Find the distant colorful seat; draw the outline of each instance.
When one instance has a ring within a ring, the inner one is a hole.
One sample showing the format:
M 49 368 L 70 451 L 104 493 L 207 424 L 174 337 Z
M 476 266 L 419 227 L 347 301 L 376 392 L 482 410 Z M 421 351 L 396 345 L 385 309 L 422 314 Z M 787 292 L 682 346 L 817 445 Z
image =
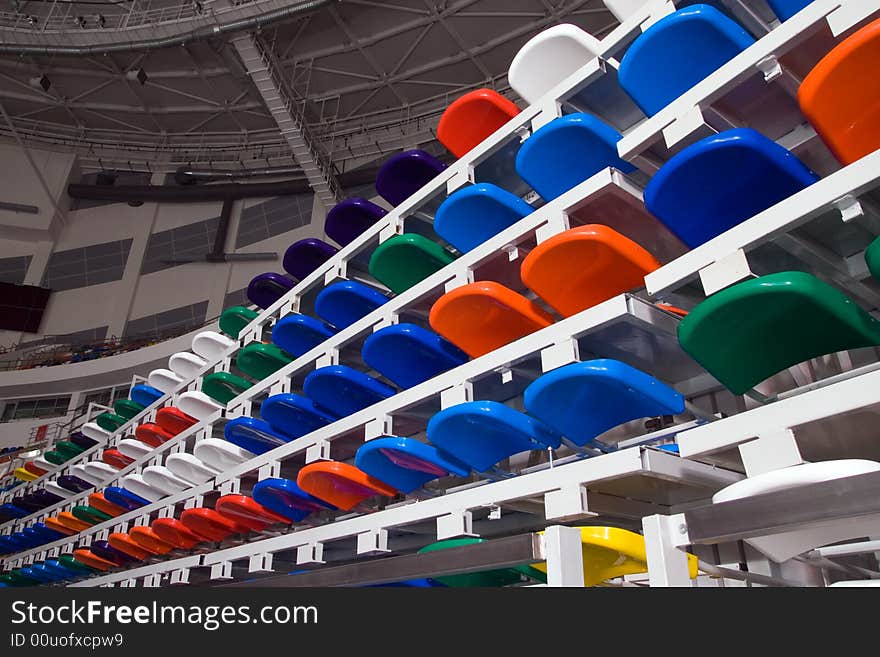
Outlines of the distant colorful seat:
M 151 527 L 157 536 L 164 541 L 179 549 L 191 549 L 209 539 L 200 535 L 193 531 L 181 521 L 175 518 L 160 518 L 155 520 L 151 523 Z
M 201 331 L 192 339 L 191 348 L 194 353 L 200 356 L 210 363 L 216 362 L 227 352 L 234 347 L 238 347 L 238 342 L 222 334 L 212 331 Z
M 368 337 L 362 349 L 362 356 L 365 363 L 403 389 L 412 387 L 450 369 L 467 362 L 469 356 L 442 337 L 431 331 L 411 323 L 400 323 L 380 329 Z
M 268 308 L 290 291 L 295 285 L 292 280 L 280 274 L 268 272 L 259 275 L 252 279 L 247 288 L 247 297 L 252 303 L 262 309 Z
M 541 420 L 577 445 L 587 445 L 607 430 L 636 419 L 679 414 L 685 411 L 684 399 L 681 394 L 655 378 L 620 361 L 609 359 L 597 359 L 563 366 L 546 373 L 529 385 L 524 392 L 524 406 L 529 414 Z
M 124 468 L 134 462 L 135 460 L 125 455 L 117 449 L 106 449 L 102 454 L 101 458 L 104 463 L 113 467 L 120 469 Z
M 187 391 L 179 395 L 177 399 L 178 406 L 181 411 L 193 417 L 199 421 L 205 421 L 222 411 L 223 407 L 203 392 L 199 391 Z
M 385 209 L 365 199 L 358 197 L 353 197 L 344 200 L 337 204 L 328 212 L 324 225 L 324 232 L 332 239 L 342 246 L 346 246 L 387 214 Z
M 193 449 L 193 455 L 206 465 L 220 472 L 236 466 L 253 458 L 254 454 L 231 443 L 217 438 L 207 438 L 197 442 Z
M 291 313 L 280 319 L 272 328 L 272 341 L 282 349 L 294 357 L 300 357 L 334 335 L 336 331 L 333 327 L 318 319 L 300 313 Z
M 74 550 L 73 557 L 78 561 L 97 570 L 104 571 L 112 570 L 118 567 L 114 562 L 100 557 L 95 554 L 88 548 L 83 548 Z
M 86 476 L 82 477 L 91 481 L 97 485 L 100 485 L 115 478 L 118 474 L 119 468 L 110 464 L 100 461 L 92 461 L 82 465 Z M 70 470 L 73 474 L 73 469 Z
M 518 114 L 520 110 L 516 105 L 493 90 L 484 88 L 467 93 L 451 103 L 441 116 L 437 130 L 437 139 L 454 155 L 460 158 Z
M 156 414 L 156 423 L 162 428 L 173 435 L 176 435 L 196 424 L 196 419 L 184 413 L 180 409 L 170 406 L 158 410 Z
M 213 399 L 223 404 L 227 403 L 245 391 L 253 385 L 250 381 L 227 372 L 215 372 L 204 377 L 202 384 L 202 391 Z
M 155 502 L 163 498 L 166 494 L 162 491 L 151 486 L 146 482 L 141 474 L 129 474 L 122 478 L 121 483 L 125 489 L 138 496 L 151 502 Z
M 193 532 L 213 541 L 221 541 L 235 534 L 247 533 L 248 529 L 240 524 L 222 515 L 213 509 L 199 507 L 184 510 L 180 517 L 182 523 Z
M 617 131 L 592 115 L 583 113 L 574 113 L 557 118 L 543 126 L 524 142 L 516 157 L 516 171 L 543 198 L 548 201 L 556 198 L 606 168 L 613 167 L 625 173 L 633 172 L 636 168 L 618 157 L 617 143 L 622 137 Z
M 36 465 L 33 461 L 27 461 L 23 466 L 25 470 L 38 477 L 46 473 L 48 470 L 40 467 Z
M 263 531 L 273 525 L 284 524 L 290 524 L 290 520 L 286 517 L 275 513 L 250 497 L 239 494 L 228 494 L 219 498 L 215 504 L 215 510 L 221 515 L 253 531 Z
M 148 407 L 165 395 L 162 391 L 145 384 L 137 384 L 131 388 L 129 395 L 130 399 L 144 407 Z
M 224 426 L 224 436 L 225 440 L 256 455 L 262 454 L 290 441 L 290 437 L 276 432 L 266 421 L 245 416 L 232 419 Z
M 175 475 L 171 470 L 164 466 L 156 465 L 145 467 L 142 472 L 143 480 L 151 487 L 162 492 L 167 495 L 174 494 L 190 487 L 192 483 Z
M 356 453 L 355 464 L 362 471 L 404 493 L 411 493 L 430 481 L 453 474 L 466 477 L 470 472 L 470 468 L 437 448 L 414 439 L 399 437 L 384 437 L 371 440 L 360 447 Z
M 80 532 L 91 527 L 93 523 L 84 521 L 78 518 L 69 511 L 61 511 L 56 517 L 59 522 L 70 529 Z
M 15 478 L 25 482 L 29 482 L 37 479 L 39 475 L 30 472 L 23 467 L 19 467 L 14 469 L 13 474 Z
M 105 540 L 96 540 L 88 547 L 96 556 L 105 559 L 114 563 L 118 566 L 124 566 L 140 560 L 133 557 L 128 553 L 118 550 Z
M 880 236 L 871 243 L 866 251 L 865 258 L 870 272 L 874 279 L 880 282 Z
M 76 505 L 71 509 L 71 513 L 77 518 L 92 525 L 96 525 L 111 519 L 113 517 L 105 513 L 88 505 Z
M 142 411 L 144 410 L 144 406 L 129 399 L 120 398 L 113 403 L 114 410 L 116 414 L 128 420 L 132 419 Z
M 244 306 L 234 306 L 224 310 L 221 315 L 219 321 L 219 327 L 222 332 L 233 339 L 237 339 L 240 332 L 243 329 L 259 316 L 257 312 Z
M 375 186 L 379 195 L 394 207 L 402 203 L 442 172 L 446 168 L 445 164 L 425 151 L 414 149 L 394 155 L 383 164 L 377 175 Z
M 292 480 L 277 478 L 269 478 L 261 481 L 255 485 L 252 491 L 253 499 L 268 509 L 289 519 L 296 522 L 300 521 L 312 513 L 328 509 L 334 509 L 334 506 L 305 492 Z
M 153 447 L 157 447 L 168 440 L 173 439 L 173 434 L 169 433 L 157 424 L 153 423 L 145 423 L 138 426 L 135 430 L 135 435 L 137 439 Z
M 145 499 L 122 487 L 114 487 L 106 487 L 102 492 L 106 500 L 111 503 L 124 508 L 130 511 L 146 505 L 150 504 L 149 500 Z
M 200 372 L 206 368 L 208 364 L 206 360 L 201 357 L 190 352 L 177 352 L 170 357 L 168 363 L 169 369 L 185 380 L 195 378 Z
M 736 128 L 702 139 L 673 156 L 648 183 L 644 194 L 646 207 L 653 214 L 688 246 L 694 248 L 795 194 L 817 181 L 818 177 L 794 155 L 768 138 L 749 128 Z
M 49 517 L 44 520 L 44 524 L 49 528 L 60 533 L 70 536 L 75 535 L 79 530 L 72 529 L 63 524 L 55 517 Z
M 513 58 L 508 71 L 508 80 L 511 87 L 531 106 L 557 85 L 602 53 L 602 48 L 598 39 L 573 24 L 561 24 L 543 30 L 524 44 Z
M 184 384 L 184 379 L 175 373 L 168 369 L 162 368 L 158 368 L 149 372 L 148 381 L 151 386 L 162 391 L 163 393 L 168 394 L 172 393 Z
M 235 360 L 236 367 L 244 373 L 258 381 L 263 380 L 292 361 L 292 357 L 276 345 L 257 342 L 252 342 L 241 349 L 237 354 Z
M 150 526 L 136 526 L 129 531 L 129 537 L 139 546 L 144 550 L 154 555 L 161 555 L 168 554 L 174 547 L 173 545 L 160 538 Z
M 787 20 L 810 4 L 814 0 L 766 0 L 773 11 L 781 21 Z
M 303 392 L 318 405 L 340 417 L 351 415 L 395 394 L 395 389 L 364 373 L 344 365 L 334 365 L 320 368 L 310 373 L 306 378 L 303 385 Z
M 678 338 L 683 349 L 719 381 L 736 394 L 742 394 L 767 378 L 793 365 L 827 354 L 846 350 L 880 345 L 880 321 L 872 317 L 841 292 L 808 273 L 800 272 L 782 272 L 745 281 L 717 292 L 695 307 L 678 325 Z
M 880 89 L 875 76 L 870 74 L 880 57 L 880 20 L 875 20 L 840 43 L 814 67 L 804 79 L 798 91 L 798 100 L 803 113 L 838 160 L 845 166 L 880 148 Z M 792 2 L 794 9 L 805 2 Z
M 307 277 L 339 251 L 335 247 L 317 238 L 307 238 L 294 243 L 286 250 L 283 260 L 283 268 L 293 279 L 300 281 Z
M 87 450 L 98 444 L 98 441 L 85 435 L 79 431 L 70 434 L 68 440 L 79 447 L 83 450 Z
M 491 471 L 499 461 L 524 451 L 560 447 L 561 436 L 542 422 L 517 411 L 503 404 L 492 401 L 475 401 L 456 405 L 442 410 L 431 418 L 427 427 L 427 437 L 432 444 L 479 472 Z
M 436 213 L 433 226 L 436 233 L 462 253 L 472 250 L 495 235 L 532 213 L 534 208 L 519 197 L 491 183 L 480 183 L 457 190 L 441 204 Z
M 146 549 L 136 542 L 132 537 L 127 534 L 119 532 L 114 532 L 109 535 L 107 541 L 111 547 L 136 559 L 142 560 L 147 559 L 154 555 L 154 552 Z
M 281 393 L 269 397 L 260 405 L 260 412 L 261 418 L 270 424 L 273 429 L 291 438 L 299 438 L 338 419 L 334 414 L 325 409 L 316 406 L 315 402 L 307 397 L 291 393 Z
M 398 493 L 393 487 L 368 475 L 354 466 L 334 461 L 317 461 L 304 466 L 298 474 L 296 483 L 303 491 L 340 509 L 348 511 L 367 499 L 379 495 L 392 497 Z
M 60 486 L 76 493 L 85 491 L 93 488 L 93 485 L 89 482 L 79 477 L 71 475 L 62 475 L 57 478 L 57 484 Z
M 108 501 L 102 491 L 89 494 L 88 501 L 89 506 L 95 508 L 112 517 L 115 517 L 123 514 L 127 512 L 126 508 Z
M 754 39 L 738 24 L 713 7 L 706 5 L 695 5 L 681 9 L 660 19 L 641 34 L 628 49 L 621 60 L 618 75 L 620 85 L 633 99 L 647 116 L 652 116 L 714 72 L 723 65 L 754 43 Z
M 108 412 L 103 412 L 95 418 L 96 423 L 103 429 L 109 432 L 114 432 L 126 423 L 129 420 L 114 413 Z
M 534 302 L 500 284 L 489 281 L 481 281 L 456 288 L 439 298 L 431 308 L 429 320 L 433 329 L 472 357 L 476 358 L 547 326 L 554 322 L 553 316 Z
M 104 442 L 111 436 L 111 431 L 108 431 L 95 422 L 87 422 L 80 427 L 81 432 L 88 437 L 95 440 L 100 443 Z
M 165 462 L 165 466 L 175 475 L 192 483 L 197 485 L 206 482 L 219 474 L 218 470 L 209 466 L 193 455 L 188 453 L 175 453 L 168 456 Z
M 370 258 L 369 268 L 370 274 L 396 294 L 402 293 L 455 260 L 454 256 L 437 243 L 419 234 L 405 233 L 401 235 L 396 235 L 381 243 L 373 252 Z
M 152 452 L 152 448 L 140 441 L 132 438 L 128 438 L 119 441 L 117 448 L 122 454 L 136 460 L 138 460 L 145 457 Z
M 640 245 L 607 226 L 598 224 L 590 224 L 562 232 L 541 243 L 526 256 L 521 267 L 522 281 L 561 315 L 568 317 L 627 291 L 644 287 L 644 277 L 659 267 L 660 263 Z
M 342 330 L 366 316 L 388 301 L 388 298 L 376 289 L 358 282 L 349 280 L 333 283 L 319 292 L 315 301 L 315 313 L 321 318 L 332 325 L 338 330 Z

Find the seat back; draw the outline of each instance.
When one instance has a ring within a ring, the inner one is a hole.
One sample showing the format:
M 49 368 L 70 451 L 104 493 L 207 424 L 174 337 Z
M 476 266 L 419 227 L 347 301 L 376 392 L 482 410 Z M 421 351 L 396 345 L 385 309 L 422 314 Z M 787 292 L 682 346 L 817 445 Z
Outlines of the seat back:
M 299 521 L 314 512 L 334 508 L 333 506 L 305 492 L 292 480 L 277 478 L 269 478 L 261 481 L 255 485 L 252 491 L 253 499 L 268 509 L 294 521 Z
M 259 316 L 257 312 L 244 306 L 234 306 L 224 310 L 221 315 L 219 321 L 219 327 L 222 332 L 230 337 L 235 339 L 244 328 Z
M 214 401 L 204 393 L 200 391 L 187 391 L 179 395 L 177 401 L 178 406 L 181 411 L 201 421 L 208 419 L 222 410 L 222 406 Z
M 383 164 L 377 175 L 375 186 L 379 195 L 393 206 L 399 205 L 438 175 L 446 168 L 445 164 L 425 151 L 415 149 L 402 152 L 393 156 Z
M 139 384 L 132 387 L 129 394 L 131 399 L 135 402 L 140 404 L 145 407 L 150 406 L 164 396 L 163 392 L 148 385 L 143 384 Z
M 376 289 L 355 281 L 341 281 L 332 284 L 323 289 L 317 296 L 315 302 L 315 313 L 324 320 L 333 325 L 336 329 L 341 330 L 361 319 L 388 301 L 388 298 Z
M 516 105 L 493 90 L 483 88 L 468 93 L 455 100 L 443 113 L 438 124 L 437 139 L 456 157 L 461 157 L 472 149 L 518 114 L 520 110 Z
M 269 307 L 281 298 L 295 286 L 294 282 L 283 275 L 271 272 L 267 272 L 259 275 L 252 279 L 247 288 L 247 297 L 252 303 L 262 309 L 265 309 Z
M 754 39 L 739 25 L 715 8 L 704 4 L 699 4 L 684 8 L 664 17 L 652 25 L 637 38 L 622 57 L 618 73 L 619 84 L 633 99 L 646 115 L 652 116 L 711 74 L 731 59 L 754 43 Z
M 278 433 L 265 421 L 244 416 L 236 418 L 228 422 L 224 428 L 224 439 L 229 442 L 256 455 L 262 454 L 288 442 L 292 438 Z
M 318 268 L 339 251 L 335 247 L 317 238 L 307 238 L 293 243 L 286 251 L 282 262 L 284 270 L 296 280 L 302 280 Z
M 694 308 L 678 325 L 678 336 L 681 347 L 711 374 L 735 394 L 742 394 L 762 381 L 784 369 L 815 357 L 844 350 L 880 345 L 880 323 L 838 290 L 809 274 L 802 272 L 781 272 L 739 283 L 714 294 Z
M 335 334 L 335 329 L 320 320 L 298 313 L 292 313 L 280 319 L 272 328 L 272 341 L 282 349 L 294 357 L 299 357 L 316 347 Z
M 172 435 L 176 435 L 197 423 L 196 419 L 184 413 L 180 410 L 171 406 L 159 409 L 156 414 L 156 423 L 163 429 Z
M 192 351 L 209 362 L 215 362 L 221 358 L 229 349 L 238 345 L 237 341 L 219 333 L 212 331 L 201 331 L 193 339 L 191 345 Z
M 219 498 L 215 504 L 215 510 L 221 515 L 253 531 L 263 531 L 272 525 L 281 524 L 290 524 L 290 520 L 284 516 L 275 513 L 249 497 L 241 494 L 228 494 Z
M 364 362 L 388 379 L 402 388 L 412 387 L 467 361 L 467 355 L 445 339 L 431 331 L 411 323 L 400 323 L 380 329 L 368 337 L 362 349 L 362 355 Z
M 342 510 L 350 510 L 368 498 L 380 495 L 392 497 L 398 493 L 395 489 L 363 472 L 354 466 L 334 461 L 317 461 L 304 466 L 297 475 L 297 485 L 305 492 Z
M 236 367 L 249 376 L 259 381 L 271 375 L 279 369 L 292 362 L 292 357 L 274 344 L 266 344 L 258 342 L 254 342 L 245 346 L 237 353 L 235 361 Z
M 129 399 L 117 399 L 113 404 L 114 410 L 116 414 L 128 420 L 130 420 L 144 410 L 143 406 Z
M 355 413 L 395 394 L 395 389 L 364 373 L 344 365 L 337 365 L 319 368 L 308 375 L 303 384 L 303 392 L 318 405 L 339 417 L 344 417 Z
M 342 246 L 349 244 L 386 214 L 386 210 L 375 204 L 365 199 L 357 197 L 353 197 L 341 201 L 328 212 L 324 225 L 324 231 L 332 239 Z
M 875 20 L 840 43 L 813 68 L 805 78 L 798 91 L 798 100 L 801 110 L 841 164 L 847 165 L 880 148 L 880 86 L 873 72 L 880 57 L 880 20 Z
M 293 438 L 301 437 L 315 430 L 331 423 L 337 419 L 332 413 L 315 405 L 314 401 L 304 396 L 291 393 L 282 393 L 271 396 L 262 402 L 260 409 L 261 417 L 277 431 Z
M 673 156 L 648 183 L 644 195 L 646 208 L 692 249 L 804 189 L 819 179 L 794 154 L 750 128 L 736 128 L 702 139 Z
M 437 243 L 419 234 L 407 233 L 400 235 L 396 235 L 381 243 L 372 253 L 369 264 L 370 274 L 396 294 L 402 293 L 453 261 L 455 257 Z
M 404 493 L 411 493 L 430 481 L 452 474 L 466 476 L 471 471 L 468 466 L 443 453 L 435 447 L 414 439 L 395 437 L 385 437 L 371 440 L 360 447 L 356 453 L 355 464 L 362 471 Z
M 253 458 L 253 453 L 224 440 L 213 438 L 207 438 L 197 442 L 193 450 L 193 455 L 208 466 L 222 472 L 227 469 L 236 466 Z
M 457 190 L 441 204 L 436 213 L 433 226 L 436 233 L 463 253 L 471 250 L 531 213 L 534 209 L 521 198 L 491 183 L 479 183 Z
M 175 518 L 158 518 L 151 523 L 151 527 L 157 536 L 162 540 L 180 549 L 191 549 L 197 545 L 206 541 L 206 538 L 196 533 L 189 528 L 181 521 Z
M 527 139 L 517 153 L 515 166 L 518 174 L 543 198 L 548 201 L 554 199 L 607 167 L 614 167 L 626 173 L 634 171 L 634 167 L 618 157 L 617 142 L 622 138 L 619 133 L 599 119 L 586 113 L 574 113 L 557 118 L 543 126 Z
M 221 404 L 225 404 L 233 399 L 252 386 L 251 382 L 238 376 L 225 372 L 215 372 L 204 377 L 202 384 L 202 391 L 207 395 Z

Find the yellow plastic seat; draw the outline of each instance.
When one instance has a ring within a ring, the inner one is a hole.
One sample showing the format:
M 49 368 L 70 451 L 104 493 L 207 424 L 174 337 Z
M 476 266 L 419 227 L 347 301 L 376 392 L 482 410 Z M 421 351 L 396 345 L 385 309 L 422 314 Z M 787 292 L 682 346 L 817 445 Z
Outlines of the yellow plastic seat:
M 29 471 L 23 467 L 19 467 L 14 470 L 13 475 L 18 479 L 25 482 L 29 482 L 36 479 L 41 475 L 37 475 Z

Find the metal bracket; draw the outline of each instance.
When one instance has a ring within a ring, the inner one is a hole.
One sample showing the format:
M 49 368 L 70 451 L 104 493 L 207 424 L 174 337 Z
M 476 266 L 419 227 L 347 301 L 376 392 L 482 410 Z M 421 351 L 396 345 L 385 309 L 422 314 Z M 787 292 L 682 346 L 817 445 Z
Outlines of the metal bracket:
M 473 282 L 473 272 L 469 269 L 462 273 L 458 273 L 444 284 L 444 292 L 448 293 L 461 286 L 469 284 Z
M 474 176 L 473 165 L 466 165 L 463 169 L 455 172 L 447 181 L 447 195 L 450 195 L 458 189 L 466 184 L 474 182 Z
M 189 574 L 190 572 L 188 568 L 183 568 L 172 571 L 170 575 L 170 584 L 175 585 L 185 584 L 189 584 Z
M 384 553 L 391 552 L 388 548 L 388 533 L 386 529 L 378 529 L 365 532 L 357 535 L 357 555 L 367 554 Z
M 315 461 L 324 460 L 330 460 L 330 442 L 326 440 L 320 440 L 314 445 L 308 447 L 306 451 L 305 462 L 307 464 Z
M 381 228 L 378 234 L 378 240 L 380 244 L 384 242 L 398 234 L 402 233 L 403 229 L 403 219 L 401 218 L 394 224 Z
M 335 264 L 324 274 L 324 285 L 327 286 L 338 280 L 347 278 L 347 263 L 345 260 L 341 260 Z
M 338 365 L 339 363 L 339 349 L 332 348 L 326 353 L 317 358 L 315 362 L 316 369 L 324 367 Z
M 743 462 L 747 477 L 751 477 L 760 474 L 804 463 L 794 433 L 790 428 L 774 432 L 763 433 L 755 440 L 740 444 L 738 448 Z
M 173 518 L 175 515 L 175 505 L 169 505 L 159 509 L 158 514 L 158 518 Z
M 161 574 L 157 573 L 152 574 L 145 577 L 144 576 L 143 585 L 144 588 L 157 588 L 161 586 Z
M 548 216 L 545 223 L 536 228 L 535 233 L 536 242 L 539 244 L 548 239 L 557 235 L 570 228 L 570 223 L 568 215 L 563 210 L 557 210 Z
M 322 564 L 326 563 L 323 559 L 323 543 L 314 543 L 300 546 L 297 549 L 296 561 L 297 565 L 309 564 L 310 563 Z
M 739 249 L 729 255 L 700 270 L 699 275 L 706 297 L 718 291 L 745 279 L 753 277 L 746 255 L 743 249 Z
M 273 555 L 270 553 L 263 553 L 261 554 L 251 555 L 249 559 L 248 570 L 249 573 L 260 572 L 274 572 L 273 563 Z
M 579 362 L 579 350 L 577 340 L 570 339 L 545 348 L 540 351 L 542 372 L 545 373 L 558 368 L 575 362 Z
M 258 479 L 261 481 L 268 478 L 279 478 L 281 471 L 281 465 L 280 461 L 274 460 L 261 466 L 258 470 Z
M 519 257 L 519 250 L 517 246 L 513 245 L 507 245 L 501 249 L 501 250 L 507 254 L 509 262 L 515 262 Z
M 707 128 L 711 130 L 706 121 L 700 108 L 695 107 L 674 119 L 669 125 L 664 128 L 662 132 L 667 148 L 672 149 L 681 142 L 692 139 L 701 131 L 705 131 Z
M 365 437 L 365 441 L 367 441 L 382 437 L 393 435 L 393 418 L 388 415 L 379 418 L 375 418 L 367 422 L 364 428 Z
M 841 220 L 846 223 L 860 217 L 865 216 L 865 211 L 858 198 L 852 195 L 846 195 L 834 203 L 834 207 L 840 211 L 841 215 Z
M 513 381 L 513 372 L 511 368 L 507 367 L 504 367 L 496 370 L 500 375 L 500 380 L 502 385 L 505 385 Z
M 563 520 L 590 517 L 594 517 L 599 514 L 589 511 L 586 487 L 582 484 L 553 491 L 544 494 L 545 515 L 546 519 Z
M 281 394 L 286 394 L 291 392 L 291 381 L 290 377 L 283 377 L 274 383 L 270 387 L 269 392 L 269 396 Z
M 210 580 L 232 580 L 232 562 L 228 561 L 224 561 L 211 565 L 210 576 Z
M 783 70 L 776 57 L 771 55 L 756 63 L 756 67 L 763 75 L 765 81 L 769 83 L 783 75 Z
M 449 407 L 468 402 L 473 401 L 473 384 L 467 380 L 459 384 L 441 391 L 440 394 L 440 401 L 441 409 L 445 409 Z
M 473 532 L 473 520 L 471 511 L 457 511 L 437 518 L 437 536 L 438 540 L 463 536 L 479 536 Z
M 221 495 L 240 494 L 240 479 L 235 478 L 225 481 L 220 484 L 218 488 Z

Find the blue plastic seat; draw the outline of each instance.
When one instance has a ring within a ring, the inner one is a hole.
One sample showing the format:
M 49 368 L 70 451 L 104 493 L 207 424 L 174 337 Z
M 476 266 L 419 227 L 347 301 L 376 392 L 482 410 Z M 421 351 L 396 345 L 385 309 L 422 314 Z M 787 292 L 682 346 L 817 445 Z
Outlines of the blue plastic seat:
M 68 568 L 66 568 L 56 560 L 51 559 L 44 562 L 42 565 L 46 568 L 47 572 L 54 573 L 57 577 L 59 581 L 76 577 L 81 574 Z
M 533 212 L 531 206 L 519 197 L 491 183 L 479 183 L 456 191 L 441 204 L 435 215 L 433 226 L 436 233 L 458 250 L 464 253 L 471 250 Z
M 355 464 L 362 471 L 404 493 L 410 493 L 420 488 L 427 482 L 453 474 L 466 477 L 470 472 L 470 468 L 453 457 L 445 454 L 437 448 L 414 439 L 399 437 L 384 437 L 369 441 L 360 447 L 356 453 Z
M 267 272 L 254 277 L 250 282 L 247 288 L 246 294 L 250 302 L 262 309 L 268 308 L 285 295 L 295 286 L 294 282 L 283 275 L 272 272 Z
M 50 542 L 61 539 L 66 537 L 66 535 L 62 533 L 49 528 L 44 523 L 40 522 L 31 526 L 31 528 L 36 533 L 44 538 L 46 542 Z
M 383 164 L 377 175 L 375 187 L 378 194 L 393 206 L 397 206 L 428 183 L 446 168 L 445 164 L 425 151 L 416 149 L 400 153 L 393 156 Z
M 163 392 L 151 386 L 143 384 L 139 384 L 132 387 L 129 394 L 129 398 L 133 401 L 145 407 L 149 406 L 156 401 L 164 396 Z
M 681 394 L 655 378 L 622 362 L 610 359 L 599 359 L 562 366 L 543 375 L 527 387 L 524 393 L 524 406 L 529 414 L 543 421 L 577 445 L 586 445 L 609 429 L 639 418 L 681 414 L 684 410 L 684 399 Z
M 447 408 L 434 415 L 428 423 L 427 436 L 431 443 L 479 472 L 489 471 L 497 462 L 524 451 L 561 446 L 561 437 L 541 421 L 528 416 L 500 403 L 492 401 L 473 401 Z
M 9 554 L 17 552 L 21 549 L 17 542 L 8 535 L 0 535 L 0 554 Z
M 697 4 L 679 10 L 661 19 L 652 25 L 635 40 L 622 58 L 618 72 L 619 84 L 633 99 L 646 115 L 651 117 L 754 43 L 754 39 L 737 23 L 715 8 L 704 4 Z
M 327 410 L 319 407 L 310 399 L 301 395 L 290 393 L 283 393 L 271 396 L 261 403 L 260 415 L 274 430 L 292 438 L 299 438 L 315 430 L 332 423 L 338 418 Z
M 46 542 L 42 538 L 37 536 L 32 532 L 27 533 L 27 527 L 24 531 L 16 532 L 13 535 L 20 543 L 25 545 L 28 548 L 38 547 Z
M 0 505 L 0 512 L 1 512 L 13 518 L 21 518 L 30 515 L 31 512 L 25 509 L 9 503 L 4 504 Z
M 790 152 L 754 130 L 747 128 L 736 128 L 705 138 L 686 148 L 671 158 L 650 181 L 644 191 L 646 208 L 692 249 L 698 246 L 816 182 L 819 178 Z
M 339 250 L 318 238 L 307 238 L 291 244 L 286 251 L 282 261 L 284 270 L 295 280 L 300 281 L 319 268 Z
M 122 507 L 128 510 L 133 510 L 152 503 L 148 500 L 139 496 L 124 488 L 120 487 L 108 487 L 103 490 L 104 498 L 109 502 Z
M 773 11 L 781 21 L 787 20 L 810 4 L 814 0 L 766 0 Z
M 441 373 L 467 362 L 468 356 L 456 346 L 432 331 L 411 323 L 402 323 L 383 328 L 368 337 L 362 349 L 362 357 L 368 365 L 402 388 L 408 388 L 428 380 Z
M 515 164 L 518 174 L 545 200 L 550 201 L 590 178 L 604 168 L 613 167 L 625 173 L 632 173 L 636 168 L 618 157 L 617 142 L 622 138 L 618 132 L 594 116 L 583 113 L 575 113 L 558 118 L 543 126 L 524 142 L 517 154 Z
M 364 373 L 344 365 L 335 365 L 320 368 L 310 373 L 304 381 L 303 390 L 316 404 L 341 417 L 351 415 L 395 394 L 395 389 Z
M 342 246 L 349 244 L 387 214 L 386 210 L 368 200 L 356 196 L 342 201 L 332 208 L 327 215 L 324 225 L 325 234 Z
M 32 566 L 21 568 L 20 573 L 25 576 L 36 580 L 42 583 L 51 583 L 55 581 L 55 578 L 42 570 L 39 570 Z
M 225 440 L 256 455 L 262 454 L 290 441 L 291 437 L 278 433 L 265 421 L 249 417 L 238 417 L 228 422 L 224 428 L 224 436 Z
M 254 486 L 251 495 L 254 500 L 268 509 L 294 521 L 299 521 L 314 512 L 326 509 L 336 508 L 310 495 L 304 491 L 293 480 L 278 478 L 271 478 L 259 482 Z
M 361 319 L 388 301 L 387 297 L 375 289 L 355 281 L 341 281 L 332 284 L 324 289 L 317 295 L 315 303 L 315 311 L 317 315 L 337 328 L 341 330 Z
M 292 313 L 279 320 L 272 329 L 272 341 L 285 351 L 295 357 L 301 356 L 317 346 L 335 334 L 335 330 L 324 322 L 304 314 Z

